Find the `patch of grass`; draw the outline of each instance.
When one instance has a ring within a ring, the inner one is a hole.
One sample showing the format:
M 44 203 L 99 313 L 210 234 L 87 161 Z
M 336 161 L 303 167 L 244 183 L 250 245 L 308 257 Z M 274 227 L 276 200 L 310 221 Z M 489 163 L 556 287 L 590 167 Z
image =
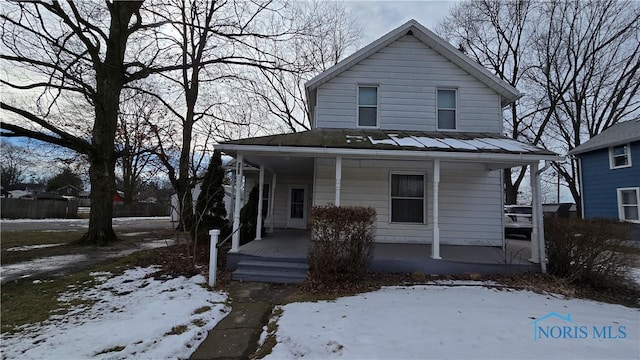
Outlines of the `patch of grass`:
M 165 334 L 166 336 L 171 335 L 178 335 L 184 333 L 188 329 L 187 325 L 177 325 L 179 326 L 174 326 L 170 331 Z
M 204 313 L 211 310 L 211 307 L 209 306 L 203 306 L 199 308 L 195 310 L 194 310 L 193 314 L 195 315 Z
M 270 354 L 277 343 L 277 340 L 275 335 L 278 329 L 278 325 L 277 321 L 282 315 L 283 311 L 281 307 L 276 307 L 273 311 L 270 319 L 267 325 L 267 335 L 263 343 L 250 357 L 252 359 L 261 359 Z
M 127 347 L 123 346 L 116 346 L 112 348 L 106 349 L 95 354 L 96 355 L 106 354 L 108 353 L 115 352 L 119 352 L 125 349 Z
M 198 327 L 202 327 L 206 325 L 206 322 L 204 320 L 200 319 L 196 319 L 192 321 L 192 325 L 193 324 Z
M 83 232 L 75 230 L 77 231 L 50 232 L 40 231 L 6 231 L 2 232 L 2 241 L 0 244 L 0 249 L 4 251 L 9 248 L 15 247 L 45 244 L 68 243 L 76 240 L 82 236 Z
M 37 323 L 48 319 L 51 314 L 64 315 L 70 306 L 79 305 L 90 305 L 90 302 L 80 301 L 75 301 L 65 304 L 58 301 L 58 297 L 63 293 L 72 289 L 77 290 L 94 286 L 94 278 L 89 273 L 96 272 L 109 272 L 115 275 L 121 274 L 128 268 L 152 265 L 147 262 L 153 257 L 153 250 L 137 252 L 122 258 L 98 264 L 77 272 L 61 277 L 49 279 L 38 279 L 42 281 L 34 283 L 33 279 L 21 279 L 3 284 L 0 296 L 1 332 L 14 333 L 21 325 Z

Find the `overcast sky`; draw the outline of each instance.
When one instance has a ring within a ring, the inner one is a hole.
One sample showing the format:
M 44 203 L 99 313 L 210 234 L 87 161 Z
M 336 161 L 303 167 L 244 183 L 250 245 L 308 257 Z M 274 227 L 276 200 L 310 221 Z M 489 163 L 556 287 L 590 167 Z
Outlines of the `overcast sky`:
M 451 0 L 393 1 L 360 1 L 346 0 L 345 4 L 360 21 L 363 27 L 363 36 L 361 47 L 366 45 L 411 19 L 415 19 L 426 27 L 435 32 L 438 24 L 446 15 L 450 9 L 455 5 L 455 1 Z

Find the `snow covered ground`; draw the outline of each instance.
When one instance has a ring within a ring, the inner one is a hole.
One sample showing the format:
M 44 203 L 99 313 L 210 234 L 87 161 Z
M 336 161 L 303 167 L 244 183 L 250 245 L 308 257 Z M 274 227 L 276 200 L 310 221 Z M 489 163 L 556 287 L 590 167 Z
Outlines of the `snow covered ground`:
M 164 280 L 144 277 L 157 271 L 156 267 L 132 269 L 117 277 L 107 273 L 93 273 L 99 285 L 86 289 L 71 289 L 60 297 L 62 301 L 92 300 L 94 304 L 74 306 L 69 313 L 62 315 L 53 315 L 42 324 L 27 325 L 14 335 L 1 334 L 0 349 L 3 359 L 107 359 L 143 358 L 150 359 L 188 358 L 210 331 L 230 310 L 225 304 L 227 293 L 210 291 L 203 287 L 207 280 L 201 275 L 189 279 L 182 277 Z
M 2 265 L 0 275 L 0 284 L 20 278 L 36 277 L 42 274 L 50 274 L 82 262 L 93 262 L 97 257 L 112 258 L 116 258 L 125 256 L 142 249 L 153 249 L 177 244 L 175 239 L 158 239 L 156 240 L 144 241 L 137 243 L 135 248 L 126 249 L 121 251 L 109 252 L 103 254 L 95 253 L 90 256 L 85 254 L 60 255 L 38 258 L 23 262 L 6 265 Z M 48 244 L 9 248 L 7 251 L 22 251 L 53 246 L 64 245 L 62 244 Z
M 348 359 L 462 359 L 511 359 L 540 358 L 577 359 L 640 359 L 640 310 L 621 306 L 577 299 L 564 299 L 556 295 L 494 289 L 466 283 L 455 286 L 441 286 L 387 287 L 375 292 L 314 303 L 293 303 L 282 306 L 283 313 L 277 320 L 276 345 L 267 359 L 288 359 L 292 358 L 319 359 L 339 358 Z

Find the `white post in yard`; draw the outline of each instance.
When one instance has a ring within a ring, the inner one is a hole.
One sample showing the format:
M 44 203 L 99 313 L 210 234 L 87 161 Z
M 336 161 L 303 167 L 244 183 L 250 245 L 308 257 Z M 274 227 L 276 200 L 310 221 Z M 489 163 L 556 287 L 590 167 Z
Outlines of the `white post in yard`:
M 341 176 L 342 158 L 339 156 L 336 157 L 335 180 L 335 206 L 339 207 L 340 205 L 341 191 Z
M 272 182 L 270 191 L 271 193 L 269 197 L 269 213 L 270 219 L 269 232 L 273 234 L 274 228 L 274 205 L 275 197 L 276 179 L 276 175 L 274 172 L 272 175 Z
M 540 221 L 537 210 L 539 198 L 539 185 L 537 180 L 538 164 L 537 162 L 530 164 L 530 184 L 532 195 L 532 218 L 531 249 L 531 256 L 529 261 L 535 263 L 540 263 L 539 233 L 538 222 Z
M 232 243 L 232 247 L 229 252 L 238 252 L 239 248 L 240 240 L 240 234 L 238 230 L 240 226 L 240 211 L 241 203 L 240 205 L 242 187 L 243 181 L 242 182 L 243 174 L 243 155 L 238 153 L 237 157 L 235 174 L 235 194 L 234 205 L 233 228 Z
M 217 229 L 213 229 L 209 231 L 210 237 L 210 250 L 209 273 L 209 279 L 208 284 L 210 287 L 214 287 L 216 282 L 217 266 L 217 248 L 218 238 L 221 231 Z
M 260 168 L 259 176 L 258 199 L 258 207 L 256 223 L 256 235 L 255 240 L 261 240 L 262 227 L 263 223 L 262 215 L 263 209 L 264 184 L 264 166 L 261 165 Z
M 439 193 L 440 171 L 440 159 L 433 159 L 433 164 L 433 225 L 432 259 L 441 259 L 440 254 L 440 243 L 439 220 Z

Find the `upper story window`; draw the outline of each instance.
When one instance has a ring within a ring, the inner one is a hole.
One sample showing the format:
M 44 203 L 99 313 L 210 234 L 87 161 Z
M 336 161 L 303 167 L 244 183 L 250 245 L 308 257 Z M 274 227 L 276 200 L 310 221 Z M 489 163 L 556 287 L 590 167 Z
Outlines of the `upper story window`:
M 454 89 L 437 89 L 437 128 L 440 130 L 453 130 L 457 129 L 456 123 L 457 113 L 457 91 Z
M 624 145 L 620 145 L 610 148 L 610 169 L 622 168 L 631 166 L 631 160 L 630 147 L 628 143 Z
M 378 126 L 378 86 L 358 86 L 358 115 L 357 124 L 361 127 L 374 127 Z
M 424 175 L 420 174 L 391 174 L 391 222 L 398 223 L 406 223 L 423 224 L 425 221 L 425 182 Z
M 619 219 L 623 221 L 640 222 L 640 188 L 623 188 L 617 190 L 618 194 Z

